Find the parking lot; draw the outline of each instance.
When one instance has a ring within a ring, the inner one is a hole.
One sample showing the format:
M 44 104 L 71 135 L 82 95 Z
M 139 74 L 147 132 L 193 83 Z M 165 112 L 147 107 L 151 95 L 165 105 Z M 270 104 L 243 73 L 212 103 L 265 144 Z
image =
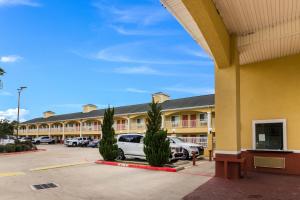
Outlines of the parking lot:
M 33 199 L 61 199 L 65 200 L 70 199 L 167 199 L 181 199 L 202 184 L 208 181 L 213 175 L 214 167 L 212 162 L 204 161 L 198 161 L 196 166 L 184 165 L 188 167 L 181 171 L 175 173 L 169 172 L 151 171 L 147 170 L 94 164 L 94 161 L 100 158 L 97 148 L 86 148 L 72 147 L 68 148 L 62 145 L 39 145 L 39 148 L 47 149 L 44 151 L 16 155 L 0 156 L 0 200 Z M 59 187 L 41 190 L 33 190 L 31 185 L 54 183 Z

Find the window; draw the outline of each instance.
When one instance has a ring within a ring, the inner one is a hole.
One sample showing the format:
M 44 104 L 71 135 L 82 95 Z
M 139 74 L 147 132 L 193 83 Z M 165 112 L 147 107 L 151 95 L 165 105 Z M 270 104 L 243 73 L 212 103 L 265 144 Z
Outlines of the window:
M 133 138 L 131 142 L 134 143 L 140 143 L 143 136 L 138 135 L 134 135 L 136 136 L 133 136 Z
M 257 121 L 253 121 L 253 149 L 272 150 L 286 150 L 286 121 L 284 120 L 259 120 Z
M 142 118 L 137 118 L 136 120 L 137 128 L 143 128 L 144 123 L 144 119 Z
M 144 137 L 141 135 L 124 135 L 119 138 L 119 142 L 123 142 L 136 143 L 140 143 L 142 138 Z
M 179 116 L 171 116 L 172 127 L 178 127 L 179 123 Z
M 207 113 L 200 113 L 200 122 L 207 122 L 207 117 L 208 119 Z

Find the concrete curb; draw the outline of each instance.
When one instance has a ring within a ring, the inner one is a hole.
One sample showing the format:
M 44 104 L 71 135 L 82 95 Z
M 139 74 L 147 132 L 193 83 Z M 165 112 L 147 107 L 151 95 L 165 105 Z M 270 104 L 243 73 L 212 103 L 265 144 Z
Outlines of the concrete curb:
M 161 171 L 172 172 L 176 172 L 183 169 L 182 167 L 175 168 L 167 167 L 155 167 L 147 165 L 139 164 L 125 163 L 109 161 L 98 160 L 94 162 L 97 164 L 101 164 L 115 166 L 125 167 L 134 168 L 150 170 Z
M 18 152 L 4 153 L 0 153 L 0 156 L 4 156 L 15 155 L 22 154 L 31 153 L 35 152 L 46 151 L 46 149 L 36 149 L 38 150 L 33 150 Z

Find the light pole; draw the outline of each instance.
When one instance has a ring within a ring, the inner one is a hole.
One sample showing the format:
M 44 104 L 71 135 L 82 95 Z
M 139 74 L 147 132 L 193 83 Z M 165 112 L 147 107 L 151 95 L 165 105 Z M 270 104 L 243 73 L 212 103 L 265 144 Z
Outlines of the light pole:
M 21 86 L 21 87 L 17 89 L 18 93 L 18 103 L 17 118 L 17 134 L 16 135 L 18 141 L 19 124 L 19 120 L 20 108 L 20 98 L 22 90 L 28 88 L 24 86 Z

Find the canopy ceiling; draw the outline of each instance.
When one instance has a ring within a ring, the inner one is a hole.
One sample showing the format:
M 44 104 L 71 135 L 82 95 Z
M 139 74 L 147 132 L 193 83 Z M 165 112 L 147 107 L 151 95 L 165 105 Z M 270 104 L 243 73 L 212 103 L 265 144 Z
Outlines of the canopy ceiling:
M 277 58 L 289 55 L 300 53 L 300 0 L 212 0 L 229 34 L 237 36 L 237 48 L 239 55 L 240 64 L 246 64 Z M 198 43 L 211 55 L 209 47 L 201 33 L 201 27 L 197 26 L 189 12 L 185 7 L 181 0 L 162 0 L 162 2 L 169 10 L 187 30 Z

